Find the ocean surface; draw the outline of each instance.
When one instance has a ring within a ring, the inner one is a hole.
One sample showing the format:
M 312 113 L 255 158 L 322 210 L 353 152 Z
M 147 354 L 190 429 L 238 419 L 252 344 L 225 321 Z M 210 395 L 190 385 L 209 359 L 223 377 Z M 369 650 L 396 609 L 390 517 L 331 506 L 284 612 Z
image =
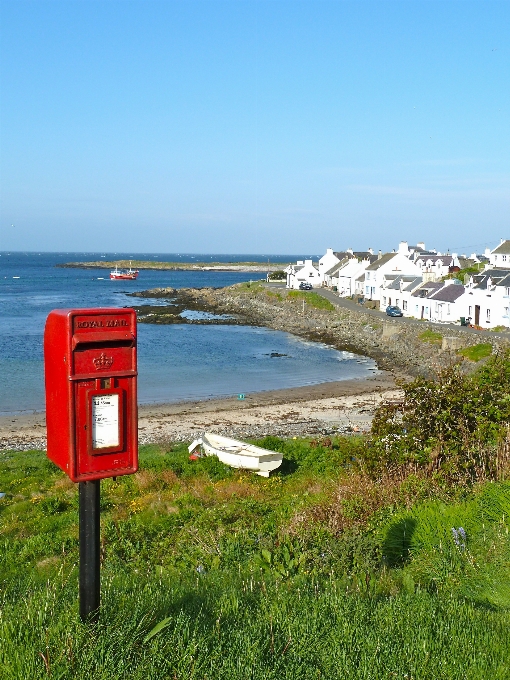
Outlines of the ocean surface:
M 0 414 L 44 410 L 44 375 L 42 342 L 46 317 L 52 309 L 63 308 L 130 306 L 148 301 L 130 297 L 127 293 L 158 287 L 221 287 L 256 278 L 254 273 L 171 271 L 141 271 L 137 281 L 111 281 L 108 270 L 60 269 L 55 264 L 76 261 L 135 259 L 170 261 L 280 261 L 286 263 L 311 256 L 202 255 L 119 253 L 17 253 L 0 252 Z M 377 369 L 373 360 L 304 340 L 283 332 L 245 326 L 208 325 L 174 325 L 162 326 L 138 324 L 139 403 L 165 403 L 235 395 L 367 376 Z

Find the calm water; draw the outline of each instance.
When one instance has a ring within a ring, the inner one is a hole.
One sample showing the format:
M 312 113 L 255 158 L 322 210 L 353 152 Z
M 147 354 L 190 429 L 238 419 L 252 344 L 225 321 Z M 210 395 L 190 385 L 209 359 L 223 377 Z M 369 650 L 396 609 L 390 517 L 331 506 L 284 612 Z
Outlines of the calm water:
M 377 368 L 372 360 L 305 341 L 282 332 L 244 326 L 198 326 L 181 325 L 155 326 L 139 324 L 139 403 L 158 403 L 225 396 L 353 378 L 363 377 Z M 72 261 L 127 259 L 150 259 L 166 261 L 193 261 L 190 255 L 166 254 L 152 255 L 132 253 L 121 254 L 103 253 L 1 253 L 0 258 L 0 413 L 44 410 L 44 394 L 42 340 L 45 320 L 50 310 L 64 307 L 130 306 L 138 302 L 126 293 L 157 287 L 184 287 L 225 286 L 254 278 L 253 274 L 228 272 L 142 271 L 137 281 L 110 281 L 108 270 L 58 269 L 54 264 Z M 195 255 L 196 261 L 267 261 L 268 256 L 238 255 Z M 305 256 L 270 256 L 271 261 L 289 262 Z

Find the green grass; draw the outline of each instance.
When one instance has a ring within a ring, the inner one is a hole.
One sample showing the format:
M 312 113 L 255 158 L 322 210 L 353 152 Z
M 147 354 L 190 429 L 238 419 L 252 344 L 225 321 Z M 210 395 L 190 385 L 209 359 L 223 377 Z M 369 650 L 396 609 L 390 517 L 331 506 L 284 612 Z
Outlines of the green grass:
M 432 329 L 427 329 L 419 334 L 419 337 L 423 342 L 427 342 L 434 345 L 441 345 L 443 337 L 439 332 L 431 330 Z
M 288 298 L 292 300 L 303 300 L 312 307 L 329 311 L 334 311 L 335 307 L 330 301 L 317 293 L 295 290 L 288 291 Z
M 0 502 L 0 665 L 2 678 L 143 679 L 375 678 L 507 678 L 510 614 L 504 584 L 509 582 L 509 484 L 492 482 L 472 489 L 436 489 L 433 479 L 411 476 L 401 480 L 371 481 L 355 469 L 364 441 L 361 437 L 315 440 L 266 438 L 259 444 L 285 453 L 281 471 L 268 479 L 230 469 L 213 457 L 190 462 L 185 445 L 141 447 L 139 474 L 102 481 L 102 609 L 99 625 L 92 627 L 79 623 L 77 595 L 78 533 L 77 488 L 40 452 L 2 454 L 0 470 L 0 490 L 7 494 Z M 458 551 L 452 537 L 450 525 L 467 529 L 467 549 Z
M 475 345 L 458 350 L 458 354 L 474 362 L 478 362 L 482 359 L 489 357 L 492 353 L 493 349 L 492 345 L 488 343 L 482 343 Z

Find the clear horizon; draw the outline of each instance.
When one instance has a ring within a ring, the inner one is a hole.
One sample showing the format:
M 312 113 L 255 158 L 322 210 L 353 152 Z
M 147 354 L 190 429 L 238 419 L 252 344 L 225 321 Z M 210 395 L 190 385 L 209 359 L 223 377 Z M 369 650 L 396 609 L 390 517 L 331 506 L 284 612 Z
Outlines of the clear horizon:
M 54 0 L 0 0 L 0 184 L 0 250 L 24 252 L 109 252 L 261 254 L 352 249 L 392 251 L 401 240 L 451 252 L 480 252 L 510 235 L 510 2 L 485 2 L 295 1 L 220 0 L 99 2 Z

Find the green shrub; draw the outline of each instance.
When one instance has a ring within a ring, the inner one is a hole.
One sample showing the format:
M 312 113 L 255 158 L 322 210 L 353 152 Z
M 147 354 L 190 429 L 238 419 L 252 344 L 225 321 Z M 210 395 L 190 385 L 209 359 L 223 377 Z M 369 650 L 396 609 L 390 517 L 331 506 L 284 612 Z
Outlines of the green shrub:
M 471 376 L 463 374 L 458 363 L 440 371 L 434 379 L 418 378 L 401 386 L 405 395 L 401 403 L 384 403 L 377 410 L 372 424 L 371 437 L 364 454 L 364 463 L 370 468 L 376 469 L 388 465 L 410 464 L 427 467 L 430 472 L 441 471 L 444 476 L 460 477 L 499 476 L 508 464 L 508 452 L 501 444 L 507 440 L 510 420 L 510 352 L 492 356 L 483 368 Z
M 269 275 L 269 280 L 278 280 L 276 281 L 286 280 L 287 275 L 286 275 L 285 271 L 281 270 L 276 270 L 278 271 L 271 272 Z

